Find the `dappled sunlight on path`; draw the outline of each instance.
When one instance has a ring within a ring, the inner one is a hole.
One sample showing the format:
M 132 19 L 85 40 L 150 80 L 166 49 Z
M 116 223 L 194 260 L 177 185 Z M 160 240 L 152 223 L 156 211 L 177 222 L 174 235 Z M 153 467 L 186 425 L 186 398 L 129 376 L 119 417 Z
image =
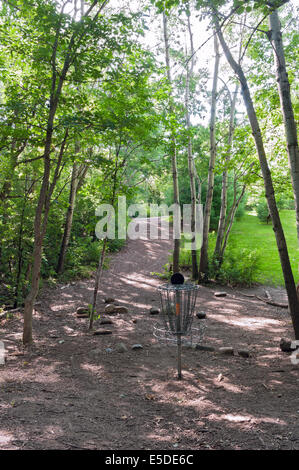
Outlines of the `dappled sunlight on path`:
M 244 299 L 232 288 L 220 286 L 227 295 L 222 298 L 214 297 L 217 285 L 199 286 L 197 309 L 207 314 L 204 344 L 215 347 L 215 351 L 196 350 L 187 345 L 182 348 L 183 381 L 176 379 L 176 347 L 159 342 L 153 335 L 153 328 L 160 315 L 150 315 L 150 307 L 159 307 L 158 287 L 162 281 L 150 273 L 162 271 L 162 266 L 167 263 L 172 244 L 170 240 L 130 240 L 121 252 L 112 255 L 109 270 L 103 272 L 98 298 L 97 311 L 101 317 L 95 321 L 95 328 L 103 328 L 100 324 L 102 319 L 111 320 L 111 324 L 103 326 L 112 332 L 104 336 L 94 336 L 89 332 L 87 319 L 76 318 L 76 308 L 90 304 L 94 283 L 92 279 L 53 288 L 45 288 L 39 298 L 40 303 L 34 315 L 35 345 L 32 350 L 23 352 L 20 343 L 22 328 L 20 317 L 2 323 L 8 355 L 0 376 L 0 449 L 281 449 L 299 449 L 298 421 L 299 417 L 298 382 L 298 367 L 292 365 L 289 356 L 279 351 L 279 341 L 282 336 L 292 337 L 290 320 L 287 312 L 254 299 Z M 128 314 L 103 315 L 106 297 L 113 297 L 118 304 L 128 308 Z M 233 355 L 220 354 L 217 349 L 225 346 L 233 348 Z M 247 349 L 250 357 L 244 358 L 237 353 L 241 349 Z M 133 344 L 140 344 L 143 349 L 133 350 Z M 117 348 L 123 343 L 122 352 Z

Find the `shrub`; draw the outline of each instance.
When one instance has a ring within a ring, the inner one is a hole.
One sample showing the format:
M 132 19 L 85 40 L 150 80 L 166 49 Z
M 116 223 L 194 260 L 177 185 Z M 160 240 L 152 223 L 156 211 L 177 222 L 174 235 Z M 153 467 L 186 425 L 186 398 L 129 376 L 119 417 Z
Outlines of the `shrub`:
M 93 241 L 91 237 L 86 237 L 77 240 L 77 241 L 70 244 L 67 252 L 64 273 L 60 277 L 64 280 L 87 278 L 91 277 L 97 267 L 102 248 L 102 242 L 97 240 Z M 106 257 L 104 264 L 104 270 L 108 267 L 109 262 Z
M 98 259 L 100 255 L 101 248 L 101 244 L 98 240 L 92 242 L 91 237 L 82 238 L 75 241 L 69 245 L 66 257 L 66 268 L 82 265 L 96 264 Z
M 295 203 L 294 199 L 290 199 L 286 196 L 283 194 L 277 194 L 276 198 L 277 206 L 279 210 L 285 210 L 283 209 L 290 210 L 294 210 L 295 208 Z
M 125 244 L 126 242 L 126 240 L 115 238 L 117 239 L 112 240 L 108 240 L 107 246 L 108 250 L 106 251 L 112 252 L 116 252 L 120 250 Z
M 252 250 L 244 248 L 243 249 L 235 248 L 228 246 L 226 249 L 223 262 L 219 270 L 214 260 L 210 261 L 209 270 L 210 277 L 214 277 L 221 282 L 231 285 L 242 285 L 251 286 L 254 282 L 260 269 L 260 264 L 261 256 L 258 250 Z
M 180 251 L 180 256 L 179 260 L 180 268 L 183 269 L 189 269 L 192 265 L 192 252 L 190 251 L 185 250 L 181 248 Z
M 264 222 L 268 222 L 267 221 L 269 214 L 268 206 L 266 201 L 264 200 L 260 200 L 256 207 L 257 213 L 257 215 L 260 221 Z

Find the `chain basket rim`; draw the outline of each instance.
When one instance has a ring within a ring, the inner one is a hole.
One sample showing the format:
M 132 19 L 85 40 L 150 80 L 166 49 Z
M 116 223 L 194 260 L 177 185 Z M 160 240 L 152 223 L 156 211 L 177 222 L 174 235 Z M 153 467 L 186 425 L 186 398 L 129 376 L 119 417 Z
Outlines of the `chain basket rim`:
M 181 337 L 183 344 L 189 342 L 194 343 L 192 342 L 202 343 L 203 339 L 207 326 L 205 323 L 201 323 L 195 327 L 193 325 L 187 334 Z M 166 328 L 161 323 L 157 322 L 154 325 L 153 333 L 154 337 L 160 341 L 165 341 L 176 345 L 176 336 L 174 335 Z
M 199 286 L 191 283 L 177 284 L 176 285 L 169 283 L 165 283 L 161 285 L 158 288 L 159 291 L 185 291 L 198 290 L 199 288 Z

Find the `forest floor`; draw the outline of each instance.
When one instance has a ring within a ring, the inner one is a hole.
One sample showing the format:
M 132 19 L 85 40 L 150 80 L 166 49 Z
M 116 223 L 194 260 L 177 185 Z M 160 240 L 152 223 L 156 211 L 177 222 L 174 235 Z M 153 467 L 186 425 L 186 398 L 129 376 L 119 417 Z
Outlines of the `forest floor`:
M 35 344 L 30 350 L 23 350 L 21 343 L 22 331 L 21 313 L 0 321 L 0 339 L 4 341 L 7 356 L 5 364 L 0 366 L 0 449 L 108 449 L 112 450 L 129 449 L 169 450 L 182 449 L 299 449 L 299 366 L 293 365 L 289 354 L 280 352 L 279 342 L 282 337 L 293 337 L 291 324 L 287 310 L 268 305 L 254 297 L 247 297 L 241 294 L 266 294 L 262 285 L 252 289 L 236 289 L 213 285 L 199 287 L 197 310 L 206 312 L 207 320 L 194 319 L 194 327 L 204 320 L 206 327 L 203 343 L 217 348 L 227 346 L 234 347 L 234 355 L 192 349 L 185 345 L 182 350 L 183 381 L 177 379 L 176 347 L 157 340 L 153 334 L 153 328 L 160 316 L 148 313 L 152 306 L 159 307 L 159 295 L 156 288 L 162 282 L 150 272 L 158 272 L 167 261 L 172 242 L 165 240 L 132 240 L 118 253 L 113 255 L 109 270 L 104 272 L 98 299 L 98 312 L 103 313 L 105 297 L 114 297 L 119 305 L 128 307 L 128 313 L 108 316 L 114 324 L 101 326 L 98 319 L 94 327 L 113 330 L 111 335 L 96 336 L 88 332 L 87 320 L 76 317 L 77 308 L 90 303 L 93 289 L 93 279 L 85 281 L 43 289 L 34 316 L 33 327 Z M 266 288 L 273 299 L 279 302 L 287 302 L 283 289 Z M 237 354 L 238 349 L 249 349 L 251 357 L 245 358 Z M 128 351 L 117 352 L 116 345 L 124 343 Z M 227 297 L 215 297 L 214 293 L 219 290 L 227 292 Z M 132 344 L 142 344 L 143 349 L 131 350 Z

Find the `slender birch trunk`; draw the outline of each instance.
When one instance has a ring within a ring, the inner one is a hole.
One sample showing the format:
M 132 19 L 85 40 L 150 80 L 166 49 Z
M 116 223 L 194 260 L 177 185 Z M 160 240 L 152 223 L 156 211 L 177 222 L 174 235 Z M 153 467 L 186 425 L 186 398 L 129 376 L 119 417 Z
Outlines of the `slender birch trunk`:
M 93 294 L 93 298 L 89 316 L 89 330 L 93 329 L 93 324 L 94 318 L 96 311 L 97 298 L 99 286 L 102 275 L 107 245 L 107 236 L 104 237 L 103 244 L 101 254 L 98 265 L 96 273 L 94 289 Z M 112 194 L 110 203 L 113 207 L 115 202 L 116 197 L 117 185 L 117 178 L 120 167 L 118 166 L 118 162 L 116 162 L 115 169 L 113 175 L 113 185 Z
M 90 312 L 89 321 L 89 329 L 91 330 L 93 327 L 94 316 L 96 311 L 96 307 L 98 291 L 101 278 L 103 270 L 105 256 L 106 252 L 107 242 L 107 237 L 105 237 L 103 243 L 101 254 L 98 265 L 96 273 L 94 289 L 93 293 L 92 304 Z
M 208 239 L 210 224 L 211 209 L 212 205 L 214 186 L 214 172 L 216 157 L 216 134 L 215 130 L 216 118 L 217 90 L 219 67 L 220 58 L 219 49 L 219 45 L 216 33 L 214 39 L 215 60 L 212 93 L 211 104 L 210 131 L 210 158 L 208 174 L 207 192 L 205 205 L 203 227 L 203 236 L 200 259 L 199 274 L 199 282 L 208 276 Z
M 284 277 L 285 285 L 288 297 L 289 307 L 296 339 L 299 339 L 299 306 L 294 279 L 292 271 L 286 242 L 276 202 L 271 172 L 269 168 L 263 142 L 261 131 L 251 96 L 247 81 L 242 68 L 234 59 L 219 27 L 219 23 L 215 15 L 215 20 L 219 39 L 227 60 L 233 70 L 237 76 L 241 85 L 242 93 L 253 135 L 263 177 L 266 196 L 270 215 L 272 220 L 273 228 L 280 257 L 281 265 Z
M 175 136 L 172 131 L 171 142 L 172 173 L 173 181 L 174 203 L 178 209 L 179 207 L 179 188 L 178 177 L 176 147 L 176 141 Z M 179 215 L 177 212 L 174 216 L 174 237 L 173 260 L 173 272 L 178 272 L 179 270 L 180 241 L 179 235 L 180 233 L 180 224 Z M 164 35 L 165 55 L 165 59 L 167 71 L 167 76 L 170 86 L 172 83 L 170 61 L 169 49 L 168 28 L 168 23 L 166 14 L 163 11 L 163 31 Z M 171 103 L 169 107 L 169 112 L 172 113 L 173 111 L 173 107 Z M 170 96 L 170 100 L 173 98 Z
M 59 274 L 63 271 L 65 258 L 66 253 L 69 242 L 72 224 L 74 210 L 75 206 L 75 202 L 77 190 L 78 180 L 78 166 L 76 162 L 74 162 L 72 170 L 72 176 L 70 188 L 69 201 L 66 217 L 64 232 L 60 250 L 57 268 L 57 273 Z
M 225 224 L 227 212 L 227 200 L 228 178 L 228 172 L 227 167 L 231 157 L 231 152 L 234 130 L 234 124 L 235 114 L 236 102 L 238 91 L 239 86 L 237 84 L 233 96 L 231 99 L 230 116 L 228 138 L 228 147 L 225 162 L 226 167 L 222 175 L 221 205 L 217 235 L 216 243 L 214 253 L 214 258 L 221 262 L 220 257 L 220 253 L 225 252 L 222 249 L 222 245 L 224 237 L 225 231 Z
M 282 112 L 286 138 L 288 158 L 295 203 L 296 216 L 297 236 L 299 242 L 299 152 L 298 145 L 297 130 L 291 98 L 290 84 L 288 78 L 286 67 L 284 51 L 282 39 L 281 27 L 277 10 L 275 10 L 269 17 L 269 27 L 271 28 L 267 35 L 272 45 L 274 58 L 276 69 L 276 77 Z
M 188 137 L 187 151 L 188 157 L 188 167 L 190 183 L 191 205 L 191 231 L 193 235 L 191 242 L 194 243 L 196 238 L 195 234 L 196 228 L 196 196 L 195 173 L 195 166 L 193 158 L 192 138 L 189 134 Z M 185 99 L 186 121 L 187 130 L 189 131 L 191 128 L 190 114 L 189 110 L 190 92 L 190 81 L 192 78 L 194 66 L 194 53 L 193 38 L 191 26 L 190 21 L 190 14 L 187 14 L 187 21 L 190 44 L 191 63 L 190 68 L 187 63 L 186 80 Z M 191 249 L 192 269 L 192 278 L 197 280 L 198 276 L 198 272 L 197 253 L 196 249 Z
M 84 165 L 78 165 L 75 161 L 72 170 L 72 175 L 70 189 L 69 199 L 69 203 L 66 216 L 64 232 L 61 244 L 56 272 L 59 274 L 64 270 L 65 259 L 69 243 L 71 232 L 77 193 L 79 188 L 80 180 L 82 181 L 87 171 L 87 167 Z
M 246 184 L 244 184 L 242 188 L 241 192 L 238 198 L 235 197 L 234 203 L 231 209 L 231 211 L 229 217 L 227 221 L 227 226 L 223 240 L 220 253 L 219 254 L 219 267 L 220 267 L 223 261 L 224 254 L 227 244 L 228 240 L 232 227 L 237 210 L 240 204 L 245 193 L 246 188 Z M 236 190 L 235 188 L 235 192 L 236 194 Z

